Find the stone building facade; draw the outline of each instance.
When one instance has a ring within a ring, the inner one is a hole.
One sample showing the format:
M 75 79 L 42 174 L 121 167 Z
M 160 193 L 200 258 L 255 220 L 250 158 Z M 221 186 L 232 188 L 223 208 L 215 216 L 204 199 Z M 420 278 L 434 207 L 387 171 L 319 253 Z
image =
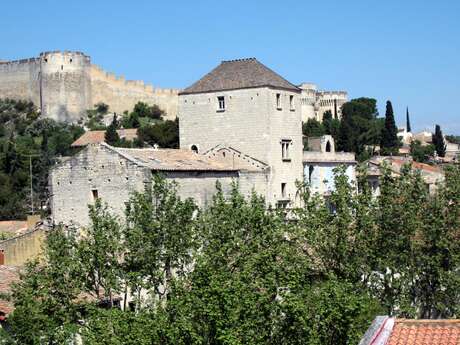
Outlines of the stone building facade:
M 301 90 L 272 71 L 255 59 L 251 58 L 223 62 L 211 72 L 179 94 L 180 147 L 184 149 L 192 149 L 204 154 L 218 145 L 234 149 L 262 162 L 268 167 L 269 173 L 264 195 L 269 204 L 286 204 L 294 200 L 297 190 L 295 182 L 302 180 L 302 131 L 301 112 L 299 98 Z
M 311 83 L 302 83 L 299 87 L 301 90 L 300 101 L 301 105 L 302 121 L 305 122 L 309 119 L 315 119 L 321 122 L 326 111 L 330 111 L 334 118 L 340 119 L 342 115 L 342 105 L 348 101 L 348 95 L 346 91 L 318 91 L 316 85 Z
M 211 200 L 216 191 L 216 182 L 219 181 L 225 194 L 230 188 L 232 181 L 238 180 L 240 176 L 242 180 L 257 184 L 258 180 L 264 181 L 264 171 L 249 164 L 245 167 L 241 164 L 236 167 L 229 164 L 224 160 L 218 160 L 199 155 L 189 150 L 171 149 L 136 149 L 116 148 L 103 143 L 88 145 L 76 155 L 65 160 L 56 166 L 51 172 L 49 184 L 51 196 L 50 205 L 54 224 L 74 224 L 81 227 L 89 224 L 88 205 L 94 203 L 95 199 L 99 198 L 108 204 L 115 214 L 123 218 L 126 203 L 134 192 L 142 192 L 152 183 L 152 175 L 156 173 L 163 175 L 166 179 L 177 183 L 179 196 L 183 198 L 193 198 L 200 207 L 206 207 Z M 247 187 L 246 193 L 252 189 Z
M 68 51 L 43 52 L 37 57 L 21 60 L 0 62 L 0 98 L 8 98 L 31 101 L 40 108 L 43 117 L 49 118 L 63 122 L 76 122 L 85 115 L 85 111 L 100 102 L 108 104 L 112 112 L 121 113 L 126 110 L 131 111 L 137 102 L 141 101 L 151 104 L 156 104 L 161 108 L 166 111 L 168 119 L 174 119 L 177 115 L 177 108 L 178 90 L 155 88 L 140 81 L 129 81 L 106 72 L 101 68 L 91 63 L 90 57 L 80 52 Z

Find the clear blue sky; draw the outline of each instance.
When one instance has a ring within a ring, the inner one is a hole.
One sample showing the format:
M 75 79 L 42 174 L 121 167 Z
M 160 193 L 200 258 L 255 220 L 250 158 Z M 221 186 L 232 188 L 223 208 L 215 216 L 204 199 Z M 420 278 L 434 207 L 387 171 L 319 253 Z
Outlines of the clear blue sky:
M 128 79 L 141 79 L 158 86 L 184 88 L 199 78 L 222 60 L 254 56 L 293 83 L 307 81 L 316 82 L 321 89 L 347 90 L 351 98 L 364 96 L 377 98 L 381 115 L 384 115 L 385 100 L 390 99 L 395 109 L 397 124 L 404 125 L 405 107 L 409 106 L 413 126 L 417 130 L 433 127 L 434 123 L 439 123 L 445 132 L 460 134 L 460 111 L 457 103 L 460 99 L 460 0 L 425 1 L 421 0 L 313 1 L 309 0 L 261 1 L 157 1 L 153 0 L 109 1 L 47 1 L 2 1 L 0 15 L 0 58 L 9 60 L 31 57 L 48 50 L 80 50 L 90 55 L 93 62 L 116 74 L 122 74 Z

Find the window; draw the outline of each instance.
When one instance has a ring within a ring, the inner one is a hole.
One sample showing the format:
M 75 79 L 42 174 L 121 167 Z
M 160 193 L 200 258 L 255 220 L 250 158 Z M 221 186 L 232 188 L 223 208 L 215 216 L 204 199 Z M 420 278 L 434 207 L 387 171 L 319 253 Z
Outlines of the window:
M 286 183 L 281 183 L 281 196 L 284 200 L 286 197 Z
M 327 141 L 326 146 L 326 152 L 331 152 L 331 146 L 330 141 Z
M 93 201 L 97 200 L 99 198 L 98 194 L 98 190 L 94 189 L 93 188 L 92 193 Z
M 290 161 L 290 148 L 292 144 L 292 141 L 290 140 L 283 140 L 281 141 L 282 151 L 282 160 L 285 161 Z
M 198 153 L 198 147 L 196 145 L 193 145 L 192 144 L 191 149 L 193 152 Z
M 276 96 L 276 108 L 279 110 L 281 110 L 281 94 L 277 93 Z
M 308 180 L 309 178 L 309 180 L 310 185 L 312 181 L 312 177 L 314 170 L 314 168 L 311 164 L 309 167 L 309 176 Z
M 218 111 L 225 111 L 225 100 L 224 96 L 219 96 L 218 98 L 217 96 L 218 104 Z
M 290 95 L 289 98 L 290 105 L 290 109 L 291 111 L 295 110 L 294 105 L 294 96 L 292 95 Z

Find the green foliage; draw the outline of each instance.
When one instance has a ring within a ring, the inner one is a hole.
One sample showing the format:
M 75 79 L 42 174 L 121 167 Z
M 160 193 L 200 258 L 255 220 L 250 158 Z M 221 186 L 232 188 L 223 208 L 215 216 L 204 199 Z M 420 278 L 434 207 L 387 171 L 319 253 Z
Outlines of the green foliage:
M 318 137 L 323 135 L 327 133 L 324 127 L 320 122 L 315 119 L 308 119 L 306 123 L 304 123 L 302 127 L 303 132 L 303 136 L 304 135 L 308 137 Z
M 367 145 L 375 146 L 380 144 L 381 130 L 380 121 L 377 117 L 378 113 L 376 105 L 376 100 L 371 98 L 358 98 L 345 103 L 342 107 L 342 118 L 337 143 L 338 150 L 348 152 L 354 152 L 358 155 L 365 151 L 366 144 Z
M 105 142 L 110 145 L 116 145 L 120 140 L 117 130 L 119 126 L 116 115 L 114 115 L 111 123 L 107 128 L 105 132 Z
M 0 230 L 0 241 L 6 240 L 11 238 L 14 237 L 14 234 L 9 232 L 1 232 Z
M 408 132 L 412 132 L 411 125 L 410 121 L 409 112 L 408 108 L 406 108 L 406 131 Z
M 179 123 L 177 117 L 175 121 L 168 120 L 164 121 L 151 125 L 147 125 L 140 128 L 138 132 L 139 140 L 147 143 L 152 146 L 157 145 L 162 148 L 179 148 Z
M 100 130 L 105 129 L 105 126 L 102 121 L 103 121 L 104 115 L 108 114 L 109 106 L 106 104 L 101 102 L 99 103 L 94 105 L 94 109 L 90 109 L 86 111 L 86 119 L 85 126 L 91 130 Z
M 134 106 L 133 113 L 135 113 L 139 118 L 146 117 L 151 119 L 155 119 L 159 120 L 162 119 L 163 115 L 164 115 L 164 111 L 162 110 L 155 104 L 151 106 L 143 102 L 139 102 Z
M 414 160 L 418 162 L 426 163 L 429 161 L 430 157 L 433 157 L 435 151 L 435 147 L 431 144 L 427 145 L 423 145 L 420 141 L 416 140 L 410 143 L 410 153 Z
M 386 104 L 385 123 L 381 136 L 380 148 L 383 155 L 393 155 L 398 153 L 399 146 L 399 140 L 397 136 L 397 128 L 395 123 L 393 110 L 391 102 L 388 100 Z
M 446 152 L 446 145 L 442 131 L 439 125 L 435 125 L 435 132 L 432 138 L 432 141 L 436 152 L 439 157 L 444 157 Z
M 329 110 L 324 113 L 323 118 L 322 125 L 324 129 L 324 134 L 328 134 L 333 136 L 334 140 L 337 140 L 339 136 L 340 126 L 340 122 L 337 118 L 333 118 L 331 111 L 329 111 Z
M 436 195 L 429 193 L 420 174 L 406 166 L 400 176 L 393 175 L 388 167 L 383 167 L 379 197 L 373 197 L 362 167 L 359 174 L 360 194 L 349 181 L 342 166 L 335 170 L 335 189 L 327 199 L 310 193 L 308 186 L 299 185 L 303 206 L 292 210 L 289 221 L 284 211 L 268 209 L 263 198 L 256 195 L 244 199 L 236 184 L 225 194 L 217 184 L 217 192 L 206 209 L 198 209 L 191 199 L 181 200 L 177 195 L 176 186 L 156 175 L 145 192 L 134 194 L 126 205 L 126 224 L 121 224 L 99 200 L 90 209 L 91 226 L 82 232 L 80 241 L 58 229 L 48 236 L 44 263 L 31 263 L 14 293 L 17 308 L 10 319 L 18 343 L 31 344 L 43 339 L 47 343 L 64 343 L 78 332 L 87 344 L 339 344 L 356 344 L 375 316 L 386 313 L 396 317 L 437 318 L 459 317 L 460 309 L 460 281 L 458 274 L 460 263 L 460 166 L 446 167 L 446 182 L 439 185 Z M 77 295 L 92 292 L 97 295 L 97 285 L 103 289 L 100 297 L 110 298 L 111 291 L 124 293 L 135 300 L 134 310 L 101 309 L 95 301 L 81 306 Z M 82 326 L 76 319 L 84 319 Z
M 446 135 L 445 137 L 447 141 L 448 141 L 452 143 L 459 144 L 460 146 L 460 136 L 452 135 Z
M 13 219 L 23 219 L 30 210 L 30 156 L 32 156 L 32 168 L 34 195 L 34 210 L 40 209 L 42 205 L 46 205 L 48 197 L 47 182 L 49 168 L 55 163 L 58 156 L 71 155 L 75 150 L 69 145 L 85 131 L 77 125 L 60 124 L 48 119 L 39 119 L 37 109 L 29 102 L 7 100 L 0 100 L 0 160 L 0 220 Z

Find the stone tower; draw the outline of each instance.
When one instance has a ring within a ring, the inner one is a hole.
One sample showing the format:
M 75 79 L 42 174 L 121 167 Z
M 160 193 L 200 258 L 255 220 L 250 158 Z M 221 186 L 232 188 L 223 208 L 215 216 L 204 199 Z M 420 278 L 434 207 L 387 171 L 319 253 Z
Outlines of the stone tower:
M 218 145 L 230 147 L 266 164 L 270 168 L 265 196 L 267 201 L 273 205 L 287 203 L 294 200 L 296 193 L 296 180 L 302 181 L 302 137 L 301 112 L 299 98 L 301 90 L 256 60 L 252 59 L 225 61 L 197 82 L 179 94 L 180 146 L 205 154 Z
M 39 75 L 40 100 L 41 110 L 42 114 L 55 120 L 61 122 L 74 122 L 78 121 L 80 117 L 84 116 L 84 112 L 92 107 L 91 101 L 90 58 L 82 53 L 64 51 L 66 52 L 49 52 L 41 53 L 39 57 L 40 68 Z

